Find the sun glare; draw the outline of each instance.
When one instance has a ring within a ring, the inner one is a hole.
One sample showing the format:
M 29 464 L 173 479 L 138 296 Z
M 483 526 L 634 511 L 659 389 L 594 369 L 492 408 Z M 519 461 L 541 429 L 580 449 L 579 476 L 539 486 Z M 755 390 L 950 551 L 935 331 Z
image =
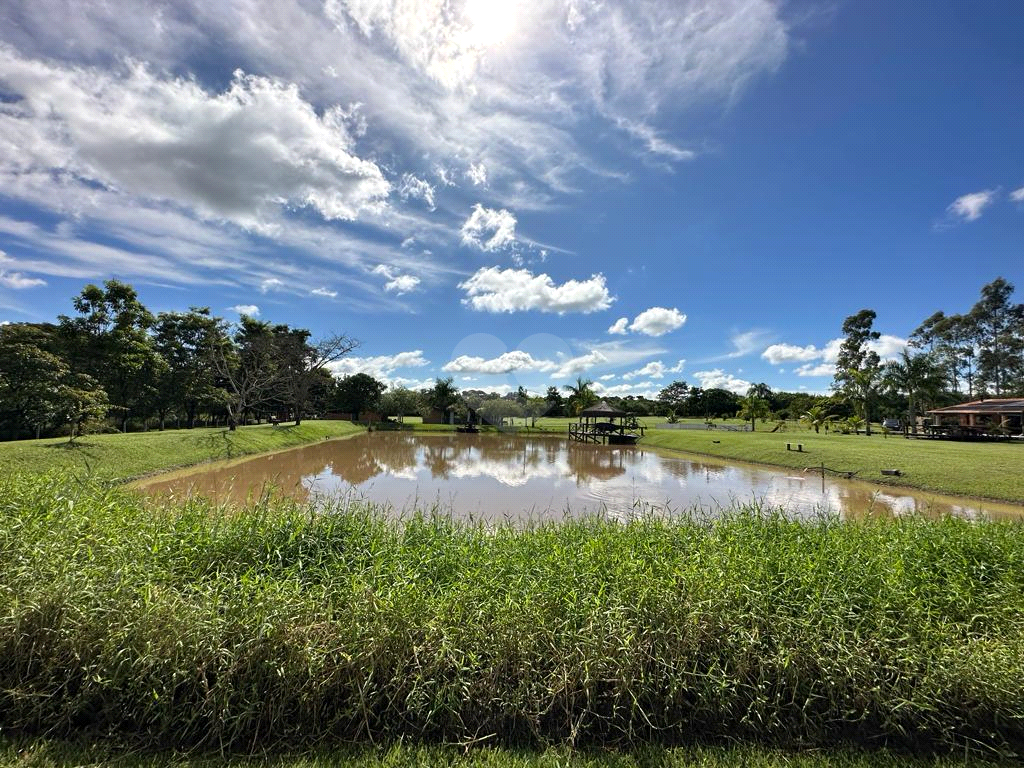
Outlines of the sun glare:
M 514 0 L 466 0 L 463 9 L 463 17 L 468 27 L 467 32 L 472 43 L 477 47 L 486 47 L 499 44 L 509 37 L 516 23 L 518 3 Z

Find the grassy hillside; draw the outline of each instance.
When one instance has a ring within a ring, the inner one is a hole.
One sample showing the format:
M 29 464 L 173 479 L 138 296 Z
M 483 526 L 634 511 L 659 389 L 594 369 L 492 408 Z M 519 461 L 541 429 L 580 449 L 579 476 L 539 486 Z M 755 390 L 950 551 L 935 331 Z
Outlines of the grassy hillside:
M 108 481 L 124 481 L 155 472 L 214 460 L 235 458 L 239 456 L 283 449 L 321 440 L 349 435 L 362 431 L 362 427 L 341 421 L 308 421 L 297 427 L 290 425 L 273 426 L 267 425 L 241 427 L 235 433 L 225 429 L 166 430 L 143 433 L 88 435 L 71 444 L 65 439 L 32 440 L 0 443 L 0 467 L 5 472 L 19 471 L 40 472 L 66 470 Z

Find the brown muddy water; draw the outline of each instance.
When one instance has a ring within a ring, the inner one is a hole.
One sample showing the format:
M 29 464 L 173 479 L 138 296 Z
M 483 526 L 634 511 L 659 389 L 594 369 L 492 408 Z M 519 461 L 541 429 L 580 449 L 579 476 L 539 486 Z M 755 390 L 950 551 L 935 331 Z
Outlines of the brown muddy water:
M 598 513 L 625 519 L 640 513 L 672 513 L 696 509 L 709 513 L 750 501 L 785 509 L 789 515 L 805 517 L 828 512 L 849 518 L 869 514 L 942 516 L 950 514 L 970 518 L 1022 517 L 1023 507 L 941 496 L 827 477 L 823 485 L 819 474 L 683 457 L 636 446 L 605 446 L 575 443 L 557 436 L 481 435 L 375 432 L 343 440 L 324 442 L 221 466 L 154 478 L 139 485 L 150 495 L 181 497 L 197 494 L 234 504 L 256 499 L 271 489 L 302 501 L 332 496 L 344 503 L 374 502 L 398 514 L 435 508 L 462 518 L 488 521 L 560 518 Z

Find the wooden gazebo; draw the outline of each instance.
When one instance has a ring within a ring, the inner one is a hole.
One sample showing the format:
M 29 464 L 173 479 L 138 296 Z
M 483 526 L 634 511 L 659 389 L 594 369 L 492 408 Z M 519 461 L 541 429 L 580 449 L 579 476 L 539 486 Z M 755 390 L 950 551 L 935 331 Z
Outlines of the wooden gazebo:
M 604 444 L 635 444 L 641 435 L 626 431 L 628 426 L 635 426 L 635 419 L 628 419 L 634 423 L 628 425 L 626 412 L 616 409 L 605 401 L 600 402 L 580 412 L 578 423 L 569 425 L 569 435 L 571 439 L 581 442 L 590 442 Z

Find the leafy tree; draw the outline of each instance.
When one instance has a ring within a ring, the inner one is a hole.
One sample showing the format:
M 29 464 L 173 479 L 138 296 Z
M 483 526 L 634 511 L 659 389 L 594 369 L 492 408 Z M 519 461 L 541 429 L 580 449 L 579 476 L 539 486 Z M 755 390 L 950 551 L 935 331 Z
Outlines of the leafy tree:
M 547 399 L 542 397 L 528 397 L 526 404 L 523 407 L 527 416 L 531 418 L 531 426 L 536 428 L 536 420 L 547 413 L 549 407 Z
M 229 430 L 234 431 L 248 412 L 267 403 L 273 398 L 279 375 L 278 368 L 279 355 L 273 330 L 269 324 L 243 315 L 233 338 L 223 337 L 212 352 L 211 363 L 225 393 L 223 404 L 227 411 Z
M 285 325 L 274 327 L 275 345 L 276 393 L 288 406 L 296 425 L 300 424 L 314 388 L 321 379 L 321 374 L 329 365 L 348 354 L 359 346 L 358 341 L 344 334 L 331 334 L 314 343 L 309 343 L 310 331 L 303 329 L 293 329 Z
M 452 377 L 437 378 L 433 387 L 427 394 L 426 400 L 430 407 L 440 412 L 447 419 L 453 408 L 460 402 L 459 391 Z
M 383 416 L 396 416 L 400 422 L 404 424 L 404 416 L 415 413 L 419 410 L 421 403 L 421 397 L 418 393 L 401 386 L 395 386 L 388 390 L 381 396 L 380 405 Z
M 493 398 L 482 403 L 479 409 L 479 413 L 484 420 L 491 424 L 502 426 L 506 418 L 510 418 L 521 417 L 524 413 L 523 408 L 516 399 L 498 398 Z
M 77 437 L 86 434 L 102 425 L 110 405 L 107 395 L 94 379 L 88 375 L 71 373 L 58 386 L 53 399 L 53 417 L 55 424 L 69 426 L 69 443 L 73 443 Z
M 36 438 L 40 437 L 42 430 L 54 422 L 60 398 L 60 387 L 70 374 L 69 368 L 60 357 L 44 348 L 47 343 L 46 335 L 39 327 L 27 324 L 0 325 L 0 418 L 9 425 L 10 435 L 19 436 L 28 431 L 34 432 Z
M 153 316 L 142 304 L 132 286 L 110 279 L 102 288 L 89 284 L 73 301 L 78 317 L 59 316 L 60 332 L 65 344 L 65 354 L 73 371 L 89 375 L 99 383 L 121 415 L 122 430 L 127 431 L 129 418 L 134 413 L 148 415 L 156 395 L 156 383 L 165 365 L 147 332 L 154 322 Z
M 360 413 L 366 411 L 373 410 L 378 407 L 382 395 L 386 389 L 386 384 L 365 373 L 357 373 L 346 377 L 337 382 L 334 397 L 334 407 L 341 411 L 351 413 L 357 421 Z
M 559 417 L 564 415 L 565 411 L 565 401 L 559 390 L 556 386 L 549 386 L 545 396 L 547 407 L 546 414 L 553 417 Z
M 665 409 L 674 413 L 679 413 L 684 411 L 691 391 L 689 386 L 684 381 L 674 381 L 659 392 L 658 398 L 658 402 L 664 405 Z
M 702 410 L 701 415 L 706 418 L 729 418 L 736 414 L 741 407 L 739 395 L 725 389 L 713 388 L 700 391 L 700 406 Z
M 187 428 L 193 429 L 199 409 L 222 403 L 224 391 L 217 386 L 210 360 L 215 350 L 226 341 L 222 322 L 211 316 L 209 308 L 192 308 L 186 313 L 162 313 L 158 315 L 153 329 L 155 349 L 165 364 L 157 383 L 155 405 L 160 422 L 160 429 L 164 429 L 167 416 L 172 410 L 180 416 L 185 415 Z

